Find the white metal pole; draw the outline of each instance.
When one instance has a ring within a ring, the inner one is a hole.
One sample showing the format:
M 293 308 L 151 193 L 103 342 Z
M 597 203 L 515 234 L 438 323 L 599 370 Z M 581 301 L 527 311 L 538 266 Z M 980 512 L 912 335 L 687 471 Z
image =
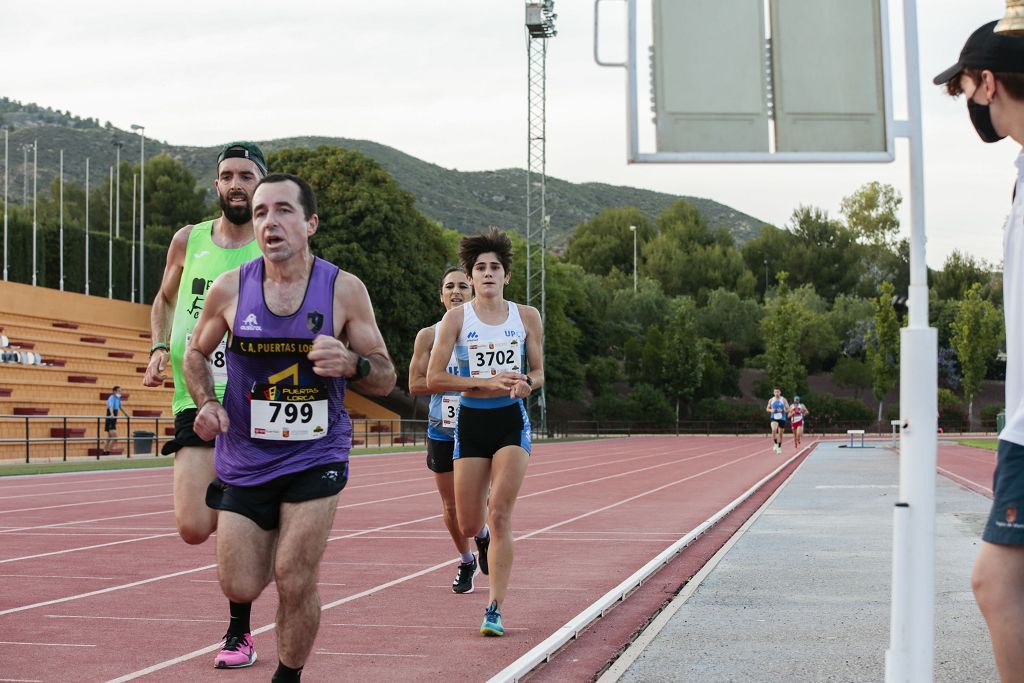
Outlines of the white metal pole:
M 144 226 L 145 204 L 145 127 L 137 124 L 132 124 L 132 130 L 139 130 L 140 138 L 140 166 L 139 231 L 139 299 L 140 303 L 145 303 L 144 284 Z
M 131 242 L 131 302 L 135 303 L 135 232 L 136 226 L 135 222 L 136 210 L 136 196 L 138 175 L 133 173 L 132 199 Z
M 3 280 L 8 281 L 8 181 L 8 165 L 9 128 L 4 126 L 4 206 L 4 219 L 3 230 L 4 248 L 3 271 Z
M 637 226 L 631 224 L 630 229 L 632 233 L 633 241 L 633 288 L 635 294 L 637 291 Z
M 114 217 L 113 213 L 114 197 L 114 168 L 110 167 L 109 190 L 109 203 L 108 207 L 109 215 L 108 240 L 108 298 L 112 299 L 112 254 L 113 232 L 113 221 Z
M 85 232 L 84 236 L 85 240 L 85 259 L 84 282 L 84 293 L 88 296 L 90 292 L 89 281 L 89 196 L 90 188 L 89 167 L 90 161 L 87 156 L 85 170 Z
M 902 133 L 908 138 L 910 150 L 910 206 L 911 212 L 909 314 L 908 326 L 901 331 L 900 403 L 902 430 L 900 445 L 900 479 L 899 500 L 894 511 L 894 545 L 890 645 L 886 655 L 886 680 L 890 683 L 933 681 L 934 659 L 936 435 L 937 425 L 937 331 L 928 327 L 928 302 L 925 242 L 923 156 L 916 0 L 904 0 L 908 120 Z
M 139 280 L 140 302 L 145 303 L 144 286 L 144 240 L 145 180 L 144 170 L 145 166 L 145 160 L 144 145 L 145 141 L 144 128 L 140 131 L 141 144 L 140 181 L 140 202 L 139 235 Z
M 64 292 L 64 216 L 63 212 L 64 208 L 64 185 L 63 168 L 64 152 L 61 148 L 59 159 L 59 247 L 60 251 L 59 258 L 59 290 Z
M 33 143 L 33 218 L 32 261 L 32 284 L 34 287 L 37 283 L 37 172 L 38 144 L 36 139 Z
M 116 153 L 115 174 L 116 179 L 115 184 L 115 220 L 114 224 L 115 228 L 115 237 L 119 238 L 120 222 L 120 150 L 123 145 L 119 142 L 115 142 Z

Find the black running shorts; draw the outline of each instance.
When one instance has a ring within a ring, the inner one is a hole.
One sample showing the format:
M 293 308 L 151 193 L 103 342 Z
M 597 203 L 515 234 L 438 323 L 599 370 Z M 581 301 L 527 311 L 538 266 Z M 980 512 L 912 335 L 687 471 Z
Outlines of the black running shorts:
M 348 477 L 348 462 L 319 465 L 304 471 L 281 476 L 261 485 L 251 487 L 233 486 L 216 479 L 209 485 L 206 496 L 206 502 L 209 508 L 234 512 L 250 519 L 263 529 L 269 531 L 278 528 L 280 521 L 280 504 L 285 503 L 295 503 L 337 495 L 345 487 Z
M 453 464 L 454 440 L 436 440 L 428 437 L 427 442 L 427 454 L 426 461 L 428 469 L 435 473 L 448 473 L 453 471 Z
M 214 448 L 215 440 L 206 441 L 200 438 L 193 430 L 194 423 L 197 412 L 197 408 L 188 408 L 176 414 L 174 420 L 175 436 L 173 440 L 165 442 L 161 450 L 162 455 L 170 455 L 185 447 L 199 447 Z
M 531 431 L 529 419 L 521 401 L 507 406 L 489 409 L 473 408 L 464 405 L 460 405 L 453 459 L 476 457 L 492 458 L 497 451 L 507 446 L 519 446 L 529 454 L 531 450 Z

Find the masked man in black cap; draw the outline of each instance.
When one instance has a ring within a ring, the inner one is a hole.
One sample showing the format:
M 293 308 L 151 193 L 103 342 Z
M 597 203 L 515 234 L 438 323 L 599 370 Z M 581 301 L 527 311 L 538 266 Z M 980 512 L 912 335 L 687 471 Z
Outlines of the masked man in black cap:
M 972 578 L 974 594 L 990 630 L 997 666 L 1003 681 L 1024 681 L 1024 155 L 1023 151 L 1016 161 L 1018 172 L 1011 211 L 1005 227 L 1004 246 L 1004 306 L 1007 356 L 1006 379 L 1006 425 L 999 437 L 993 504 Z M 970 119 L 982 141 L 992 143 L 1009 136 L 1019 145 L 1024 145 L 1024 38 L 996 34 L 994 21 L 977 29 L 968 39 L 957 63 L 935 78 L 935 84 L 944 85 L 951 96 L 965 95 Z
M 268 173 L 263 153 L 255 143 L 241 141 L 226 144 L 217 158 L 217 178 L 214 183 L 222 212 L 217 219 L 183 227 L 175 234 L 169 247 L 161 287 L 152 304 L 151 319 L 152 346 L 149 364 L 143 382 L 145 386 L 161 386 L 166 379 L 168 362 L 172 364 L 175 391 L 172 407 L 175 418 L 175 438 L 163 445 L 163 455 L 175 454 L 174 473 L 174 508 L 179 534 L 187 544 L 203 543 L 217 527 L 217 512 L 206 506 L 207 487 L 215 478 L 213 441 L 206 441 L 194 434 L 193 425 L 197 411 L 187 388 L 183 372 L 183 356 L 211 285 L 219 275 L 261 255 L 254 233 L 252 218 L 252 199 L 257 183 Z M 257 660 L 249 623 L 251 603 L 231 603 L 230 620 L 224 645 L 214 661 L 215 668 L 240 668 L 250 666 Z M 222 398 L 227 377 L 225 343 L 223 339 L 210 358 L 218 398 Z

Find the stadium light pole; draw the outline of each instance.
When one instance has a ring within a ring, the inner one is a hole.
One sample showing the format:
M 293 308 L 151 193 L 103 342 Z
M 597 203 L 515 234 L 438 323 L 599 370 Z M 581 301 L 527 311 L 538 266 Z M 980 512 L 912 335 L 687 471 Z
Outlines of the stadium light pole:
M 64 177 L 63 173 L 64 151 L 61 148 L 59 158 L 59 248 L 60 252 L 59 259 L 59 291 L 64 291 L 64 216 L 63 212 L 64 208 Z
M 135 258 L 135 231 L 136 225 L 135 221 L 136 213 L 136 197 L 138 174 L 133 174 L 132 199 L 132 215 L 131 224 L 132 228 L 131 239 L 131 302 L 135 304 Z
M 109 184 L 109 193 L 108 212 L 109 216 L 108 239 L 108 298 L 112 300 L 112 247 L 114 230 L 113 228 L 114 180 L 114 169 L 111 165 L 110 171 Z
M 4 203 L 3 236 L 4 244 L 3 277 L 4 282 L 8 280 L 8 166 L 9 126 L 3 126 L 4 136 Z
M 34 140 L 33 145 L 33 224 L 32 257 L 32 286 L 37 285 L 37 196 L 38 144 L 37 140 Z
M 145 184 L 145 175 L 144 171 L 145 161 L 145 126 L 131 123 L 131 129 L 139 132 L 140 137 L 139 210 L 139 243 L 138 250 L 139 268 L 138 272 L 139 278 L 139 302 L 143 304 L 145 300 L 144 291 L 144 218 L 145 196 L 144 192 Z
M 111 142 L 116 149 L 115 176 L 115 207 L 114 236 L 119 238 L 120 222 L 120 153 L 123 143 L 115 139 Z
M 633 288 L 635 294 L 637 291 L 637 226 L 630 224 L 629 228 L 632 234 L 633 240 Z
M 764 265 L 765 279 L 764 299 L 766 302 L 768 290 L 769 285 L 768 264 L 768 260 L 769 259 L 765 258 L 763 264 Z
M 89 168 L 90 160 L 87 156 L 85 163 L 85 232 L 84 230 L 85 252 L 84 285 L 84 293 L 88 296 L 90 292 L 89 279 L 89 200 L 90 180 L 89 176 L 90 166 Z
M 28 188 L 28 152 L 33 146 L 26 143 L 22 145 L 23 155 L 23 193 L 22 206 L 27 206 Z

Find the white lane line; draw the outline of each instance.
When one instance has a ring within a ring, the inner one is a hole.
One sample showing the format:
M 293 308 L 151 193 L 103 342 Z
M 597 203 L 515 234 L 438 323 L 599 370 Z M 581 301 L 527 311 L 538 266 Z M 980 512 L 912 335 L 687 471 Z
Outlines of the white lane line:
M 190 582 L 193 583 L 219 584 L 219 580 L 215 579 L 210 580 L 196 579 L 191 579 Z M 318 586 L 345 586 L 348 584 L 341 583 L 317 582 L 317 583 Z
M 134 489 L 152 487 L 165 487 L 167 482 L 160 482 L 158 483 L 134 485 L 130 486 L 118 486 L 102 488 L 85 489 L 53 492 L 44 492 L 21 494 L 6 496 L 0 496 L 0 501 L 22 498 L 59 495 L 64 496 L 72 494 L 84 494 L 115 490 L 122 491 L 126 489 Z
M 993 490 L 977 482 L 949 471 L 941 467 L 937 467 L 938 471 L 948 477 L 955 480 L 959 480 L 959 481 L 982 490 L 993 496 L 994 494 Z
M 667 488 L 753 457 L 762 457 L 762 453 L 759 451 L 730 461 L 696 474 L 688 476 L 620 501 L 523 535 L 514 540 L 522 540 L 599 513 Z M 456 563 L 458 559 L 452 559 L 381 584 L 366 590 L 321 606 L 321 612 L 360 599 L 431 573 L 437 570 Z M 150 666 L 144 669 L 124 675 L 106 683 L 123 683 L 218 650 L 223 644 L 219 641 L 208 646 Z M 430 519 L 437 519 L 442 515 L 438 514 L 421 520 L 415 520 L 393 524 L 382 528 L 391 528 Z M 251 635 L 257 635 L 276 628 L 276 624 L 272 623 L 253 630 Z M 630 474 L 630 472 L 597 479 L 581 483 L 591 483 Z M 547 491 L 560 491 L 573 485 L 552 488 Z M 364 535 L 356 533 L 342 538 Z M 683 461 L 678 460 L 667 464 L 676 464 Z M 337 540 L 331 537 L 328 541 Z M 735 449 L 729 448 L 721 452 Z M 540 492 L 531 495 L 539 495 Z
M 317 650 L 316 654 L 322 655 L 345 656 L 387 657 L 416 658 L 426 658 L 426 655 L 410 654 L 375 653 L 341 652 L 334 652 L 322 650 Z
M 108 499 L 104 500 L 69 503 L 64 504 L 29 508 L 6 510 L 0 510 L 0 514 L 6 514 L 45 510 L 49 510 L 90 505 L 96 505 L 112 503 L 121 503 L 139 500 L 151 500 L 157 498 L 163 498 L 170 497 L 172 493 L 156 494 L 148 496 L 141 496 L 128 498 Z
M 359 623 L 333 623 L 326 626 L 341 627 L 372 628 L 401 629 L 419 629 L 438 630 L 442 629 L 459 630 L 466 630 L 466 625 L 454 625 L 450 626 L 431 624 L 414 625 L 406 624 L 381 624 Z M 506 627 L 505 631 L 527 631 L 527 627 Z
M 66 575 L 49 575 L 27 574 L 0 574 L 0 578 L 26 578 L 39 579 L 43 578 L 50 579 L 72 579 L 76 580 L 80 579 L 93 580 L 115 580 L 119 577 L 82 576 Z
M 122 590 L 176 577 L 216 568 L 216 563 L 204 566 L 149 578 L 126 584 L 122 584 L 80 594 L 69 596 L 8 609 L 0 611 L 0 616 L 29 610 L 41 607 L 68 602 L 98 595 Z
M 121 519 L 127 519 L 148 516 L 166 514 L 173 514 L 173 509 L 152 512 L 138 513 L 133 514 L 82 520 L 73 520 L 64 522 L 33 526 L 13 527 L 4 528 L 0 529 L 0 534 L 20 531 L 44 529 L 109 521 Z
M 46 614 L 45 618 L 62 619 L 97 620 L 120 621 L 132 621 L 190 623 L 223 623 L 223 619 L 203 619 L 181 618 L 177 617 L 171 618 L 149 617 L 127 617 L 105 616 L 73 615 L 68 615 Z
M 0 564 L 60 555 L 89 550 L 108 547 L 149 540 L 176 536 L 179 534 L 174 533 L 154 535 L 88 546 L 71 548 L 32 555 L 4 559 L 0 560 Z
M 43 642 L 24 642 L 0 641 L 0 645 L 32 646 L 49 647 L 62 647 L 85 648 L 93 648 L 98 646 L 94 644 L 73 644 L 65 643 Z
M 18 679 L 0 678 L 0 683 L 44 683 L 39 679 Z

